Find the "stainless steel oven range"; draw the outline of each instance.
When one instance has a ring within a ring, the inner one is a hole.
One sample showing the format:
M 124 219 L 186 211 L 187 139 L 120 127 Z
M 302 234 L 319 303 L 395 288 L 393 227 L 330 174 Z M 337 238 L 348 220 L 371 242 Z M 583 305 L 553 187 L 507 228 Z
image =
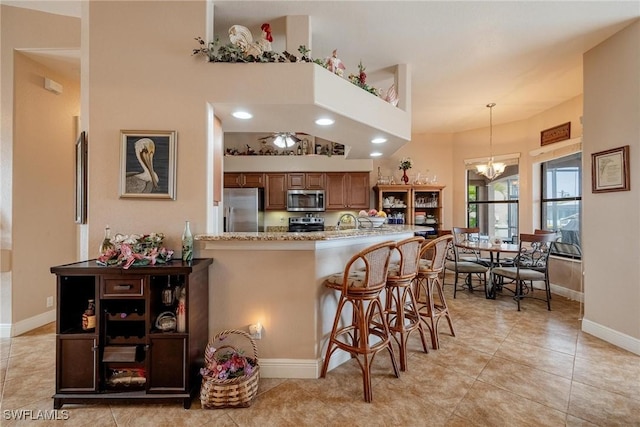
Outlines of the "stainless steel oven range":
M 289 221 L 288 232 L 303 232 L 324 231 L 324 218 L 316 217 L 312 217 L 307 216 L 303 217 L 290 217 Z

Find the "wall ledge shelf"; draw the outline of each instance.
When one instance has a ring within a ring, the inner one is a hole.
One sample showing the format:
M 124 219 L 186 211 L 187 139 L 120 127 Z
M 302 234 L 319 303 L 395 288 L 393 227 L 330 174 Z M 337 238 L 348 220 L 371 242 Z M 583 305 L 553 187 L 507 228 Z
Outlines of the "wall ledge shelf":
M 373 161 L 369 159 L 347 159 L 343 156 L 307 155 L 309 156 L 261 156 L 258 155 L 254 156 L 224 156 L 224 172 L 231 172 L 340 172 L 346 171 L 353 172 L 371 172 L 373 169 Z
M 216 117 L 220 119 L 224 132 L 279 132 L 286 131 L 306 133 L 350 147 L 346 155 L 353 159 L 369 158 L 371 150 L 371 138 L 383 136 L 388 141 L 375 148 L 388 157 L 411 140 L 410 84 L 409 67 L 405 64 L 397 65 L 395 73 L 401 103 L 399 108 L 313 63 L 213 63 L 201 62 L 198 72 L 208 76 L 205 87 L 211 91 L 210 104 Z M 249 111 L 254 117 L 250 120 L 237 120 L 231 115 L 237 108 Z M 333 126 L 321 126 L 314 124 L 318 117 L 328 117 L 336 120 Z M 293 122 L 297 129 L 290 129 Z

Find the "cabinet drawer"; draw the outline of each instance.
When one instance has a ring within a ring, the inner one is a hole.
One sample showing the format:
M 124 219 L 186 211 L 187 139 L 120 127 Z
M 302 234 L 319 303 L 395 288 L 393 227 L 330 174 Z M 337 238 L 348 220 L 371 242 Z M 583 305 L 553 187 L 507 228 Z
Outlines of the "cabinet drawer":
M 143 297 L 144 282 L 144 278 L 119 278 L 117 279 L 104 279 L 101 289 L 101 296 L 104 298 L 117 297 L 121 297 L 125 296 L 130 297 Z

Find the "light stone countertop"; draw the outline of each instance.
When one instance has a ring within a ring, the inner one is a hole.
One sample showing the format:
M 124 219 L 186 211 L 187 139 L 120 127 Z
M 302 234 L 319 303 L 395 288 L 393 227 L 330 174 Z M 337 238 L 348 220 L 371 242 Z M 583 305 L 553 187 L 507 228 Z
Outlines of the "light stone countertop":
M 198 241 L 313 241 L 343 239 L 378 235 L 387 235 L 410 232 L 422 232 L 433 231 L 432 227 L 425 226 L 405 225 L 385 225 L 381 227 L 369 229 L 353 229 L 330 230 L 319 232 L 226 232 L 220 235 L 216 235 L 200 234 L 193 237 Z

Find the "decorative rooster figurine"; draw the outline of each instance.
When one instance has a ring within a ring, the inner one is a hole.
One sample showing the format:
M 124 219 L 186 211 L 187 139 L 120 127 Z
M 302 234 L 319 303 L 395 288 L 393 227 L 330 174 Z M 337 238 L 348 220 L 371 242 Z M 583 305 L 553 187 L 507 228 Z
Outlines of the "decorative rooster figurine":
M 231 43 L 241 48 L 241 49 L 245 56 L 251 55 L 255 57 L 259 56 L 264 52 L 272 50 L 271 43 L 273 40 L 271 34 L 270 24 L 265 23 L 261 26 L 262 34 L 262 38 L 254 42 L 250 31 L 246 27 L 239 25 L 233 25 L 229 30 L 229 36 Z

